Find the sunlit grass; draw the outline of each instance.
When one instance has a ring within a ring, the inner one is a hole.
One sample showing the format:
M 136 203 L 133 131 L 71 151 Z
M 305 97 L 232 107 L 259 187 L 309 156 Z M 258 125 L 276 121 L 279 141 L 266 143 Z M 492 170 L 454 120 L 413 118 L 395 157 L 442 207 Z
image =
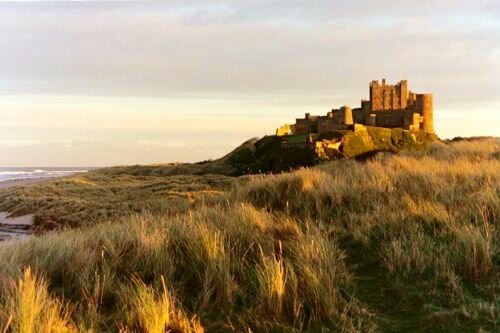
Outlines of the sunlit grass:
M 433 145 L 428 151 L 408 152 L 397 155 L 382 154 L 361 164 L 347 159 L 293 172 L 275 175 L 260 175 L 231 180 L 234 186 L 222 195 L 201 200 L 184 210 L 138 212 L 92 226 L 52 233 L 0 247 L 0 298 L 2 306 L 0 327 L 20 327 L 41 327 L 38 318 L 50 318 L 54 326 L 83 331 L 195 332 L 208 331 L 314 331 L 325 330 L 349 332 L 431 330 L 452 331 L 496 331 L 500 310 L 498 305 L 500 193 L 500 142 L 494 138 L 480 141 Z M 22 202 L 20 196 L 10 202 Z M 61 190 L 56 184 L 52 191 Z
M 27 266 L 22 276 L 16 284 L 7 290 L 7 296 L 0 312 L 3 318 L 7 318 L 5 323 L 4 332 L 10 331 L 15 332 L 24 333 L 55 332 L 53 333 L 72 332 L 77 331 L 71 323 L 70 318 L 70 310 L 48 294 L 47 285 L 44 279 L 40 278 L 33 274 L 31 268 Z

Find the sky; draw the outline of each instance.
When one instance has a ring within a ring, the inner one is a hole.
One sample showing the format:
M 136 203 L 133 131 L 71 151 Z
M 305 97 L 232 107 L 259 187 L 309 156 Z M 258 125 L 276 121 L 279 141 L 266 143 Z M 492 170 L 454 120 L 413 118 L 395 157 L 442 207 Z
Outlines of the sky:
M 345 104 L 358 108 L 361 99 L 369 98 L 368 84 L 372 80 L 386 78 L 390 83 L 407 78 L 411 91 L 434 93 L 434 122 L 437 133 L 442 139 L 460 136 L 500 135 L 500 0 L 430 0 L 408 1 L 386 0 L 280 0 L 272 1 L 250 0 L 217 1 L 213 0 L 169 1 L 62 1 L 0 2 L 0 166 L 99 166 L 194 161 L 220 157 L 247 139 L 273 133 L 281 124 L 290 123 L 305 113 L 321 114 Z

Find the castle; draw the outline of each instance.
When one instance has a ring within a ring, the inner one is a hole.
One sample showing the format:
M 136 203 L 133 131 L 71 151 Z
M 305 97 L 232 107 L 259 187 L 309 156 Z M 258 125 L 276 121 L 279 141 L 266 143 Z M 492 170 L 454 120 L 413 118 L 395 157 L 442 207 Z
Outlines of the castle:
M 333 109 L 324 116 L 314 116 L 306 113 L 304 118 L 296 119 L 295 125 L 284 125 L 276 131 L 276 136 L 293 135 L 316 133 L 320 134 L 339 130 L 352 128 L 357 124 L 389 128 L 400 128 L 412 131 L 421 130 L 428 133 L 434 133 L 433 122 L 433 94 L 419 94 L 409 91 L 407 81 L 403 80 L 394 85 L 387 85 L 384 78 L 381 83 L 373 80 L 370 84 L 370 100 L 361 100 L 361 107 L 352 109 L 348 106 L 344 106 L 338 109 Z

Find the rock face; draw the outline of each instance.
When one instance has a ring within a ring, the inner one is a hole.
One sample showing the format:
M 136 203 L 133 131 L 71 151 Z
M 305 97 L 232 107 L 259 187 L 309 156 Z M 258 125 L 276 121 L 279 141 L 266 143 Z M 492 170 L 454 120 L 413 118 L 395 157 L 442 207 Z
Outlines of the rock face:
M 397 152 L 409 149 L 417 150 L 424 149 L 431 143 L 439 139 L 435 134 L 423 131 L 410 131 L 397 128 L 387 129 L 389 128 L 357 126 L 355 131 L 345 134 L 342 139 L 342 143 L 340 149 L 344 156 L 350 158 L 357 157 L 364 154 L 377 151 L 382 151 Z
M 402 150 L 410 149 L 415 150 L 425 149 L 428 145 L 438 139 L 435 134 L 422 131 L 410 131 L 397 128 L 386 128 L 365 126 L 356 124 L 352 130 L 334 131 L 320 135 L 316 134 L 280 136 L 267 136 L 261 139 L 250 140 L 217 162 L 232 166 L 233 173 L 238 175 L 251 173 L 268 172 L 281 172 L 305 166 L 311 166 L 324 161 L 342 158 L 356 158 L 377 152 L 391 152 L 396 153 Z

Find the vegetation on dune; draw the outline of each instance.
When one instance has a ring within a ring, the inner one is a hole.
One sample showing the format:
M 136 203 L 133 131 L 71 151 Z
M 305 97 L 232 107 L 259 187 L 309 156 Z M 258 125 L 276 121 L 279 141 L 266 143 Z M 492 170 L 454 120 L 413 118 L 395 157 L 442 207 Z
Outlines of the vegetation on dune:
M 437 140 L 437 136 L 432 133 L 427 133 L 422 131 L 412 132 L 398 128 L 384 128 L 367 126 L 366 131 L 352 132 L 348 132 L 344 134 L 342 151 L 346 157 L 357 157 L 367 153 L 383 151 L 396 153 L 403 150 L 425 150 L 431 144 Z
M 35 215 L 35 227 L 39 231 L 65 227 L 77 227 L 95 222 L 141 212 L 145 210 L 158 213 L 173 214 L 185 212 L 195 207 L 202 202 L 213 200 L 227 190 L 234 180 L 232 178 L 220 175 L 206 175 L 202 176 L 188 175 L 179 175 L 167 177 L 156 176 L 112 175 L 103 174 L 100 170 L 85 174 L 54 180 L 28 187 L 16 187 L 0 192 L 0 211 L 9 211 L 12 216 L 19 216 L 31 213 Z
M 114 167 L 98 170 L 99 173 L 107 175 L 159 176 L 188 175 L 197 175 L 216 174 L 230 176 L 238 176 L 255 173 L 273 171 L 272 160 L 280 156 L 281 144 L 282 138 L 275 136 L 266 136 L 260 139 L 256 138 L 248 140 L 228 154 L 218 159 L 189 164 L 190 163 L 178 163 L 161 165 L 143 166 L 132 166 Z
M 137 213 L 88 227 L 51 233 L 16 243 L 3 244 L 0 248 L 0 329 L 7 328 L 15 332 L 35 332 L 41 324 L 29 318 L 53 318 L 47 331 L 199 332 L 206 331 L 342 331 L 346 332 L 395 331 L 497 331 L 499 318 L 500 266 L 499 234 L 500 208 L 500 145 L 498 138 L 434 144 L 428 149 L 397 154 L 379 154 L 363 163 L 352 160 L 339 160 L 312 168 L 276 175 L 259 175 L 235 179 L 227 189 L 227 178 L 220 178 L 227 192 L 198 203 L 187 210 L 171 213 L 162 211 Z M 74 179 L 90 179 L 91 174 Z M 42 204 L 39 210 L 52 209 Z
M 107 168 L 96 171 L 105 175 L 160 176 L 216 174 L 230 176 L 238 176 L 252 174 L 268 173 L 272 172 L 277 173 L 291 170 L 306 166 L 311 167 L 322 160 L 316 154 L 314 144 L 316 140 L 329 140 L 333 139 L 342 141 L 339 156 L 354 158 L 369 153 L 384 151 L 397 153 L 404 150 L 420 150 L 425 149 L 432 143 L 438 140 L 437 135 L 430 133 L 426 133 L 422 131 L 414 132 L 397 128 L 392 129 L 366 126 L 364 130 L 354 132 L 349 130 L 335 131 L 319 135 L 315 134 L 291 135 L 282 137 L 273 135 L 264 137 L 259 139 L 255 138 L 247 141 L 222 158 L 191 164 L 174 164 L 143 166 L 127 166 Z M 286 143 L 286 147 L 282 148 L 282 143 Z M 308 140 L 313 143 L 305 145 Z

